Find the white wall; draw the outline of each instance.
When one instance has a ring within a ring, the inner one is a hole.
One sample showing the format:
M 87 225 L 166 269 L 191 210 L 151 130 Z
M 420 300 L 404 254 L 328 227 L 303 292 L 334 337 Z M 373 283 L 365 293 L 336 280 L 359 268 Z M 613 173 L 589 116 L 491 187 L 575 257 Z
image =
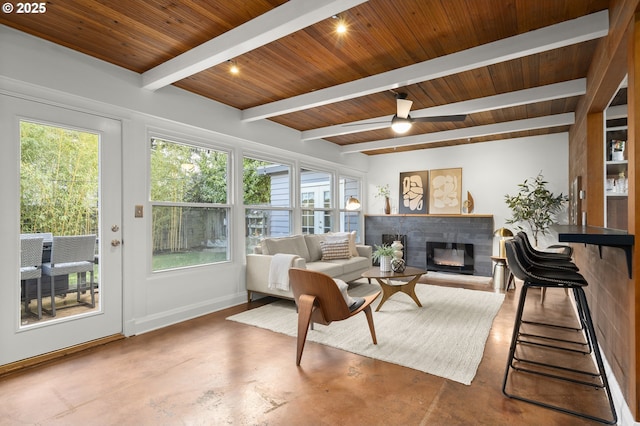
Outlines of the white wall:
M 379 155 L 370 158 L 367 191 L 368 199 L 367 210 L 372 213 L 382 213 L 383 200 L 375 197 L 377 185 L 389 184 L 391 189 L 392 209 L 398 207 L 399 193 L 399 172 L 452 168 L 462 168 L 462 182 L 463 200 L 469 190 L 475 202 L 474 214 L 493 214 L 495 229 L 504 226 L 511 213 L 504 200 L 505 194 L 515 195 L 518 191 L 517 185 L 541 172 L 549 183 L 548 188 L 556 194 L 568 194 L 568 133 L 557 134 L 439 148 L 417 151 Z M 561 215 L 560 222 L 566 220 L 566 215 Z M 514 225 L 507 225 L 510 229 L 515 230 Z M 552 240 L 542 239 L 543 244 Z
M 148 151 L 149 131 L 153 130 L 231 150 L 234 163 L 235 182 L 241 182 L 243 155 L 263 156 L 295 166 L 303 165 L 364 179 L 369 159 L 361 154 L 344 156 L 329 142 L 301 143 L 299 132 L 268 121 L 241 123 L 239 111 L 174 87 L 166 87 L 154 93 L 141 88 L 140 75 L 0 25 L 0 96 L 8 94 L 121 120 L 123 131 L 123 208 L 122 227 L 124 333 L 128 335 L 140 333 L 247 301 L 244 286 L 244 212 L 241 205 L 233 204 L 231 215 L 232 262 L 151 274 L 151 229 L 148 178 Z M 18 184 L 18 177 L 0 170 L 0 178 L 5 185 L 0 187 L 1 198 L 5 188 Z M 134 218 L 134 205 L 144 205 L 145 218 Z M 15 266 L 0 258 L 0 270 L 11 270 Z M 2 237 L 17 242 L 19 231 L 17 227 L 11 234 Z M 241 200 L 241 190 L 239 184 L 234 188 L 233 199 Z M 3 211 L 16 203 L 0 204 L 0 217 L 7 217 Z M 2 145 L 19 142 L 1 138 Z

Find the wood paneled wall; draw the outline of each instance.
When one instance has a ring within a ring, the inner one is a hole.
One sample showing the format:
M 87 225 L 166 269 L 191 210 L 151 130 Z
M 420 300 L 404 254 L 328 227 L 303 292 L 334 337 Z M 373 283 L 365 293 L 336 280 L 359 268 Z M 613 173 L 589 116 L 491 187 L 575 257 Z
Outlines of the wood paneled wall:
M 569 142 L 570 161 L 569 168 L 569 182 L 582 175 L 583 188 L 586 192 L 587 225 L 599 226 L 604 225 L 604 200 L 603 111 L 614 95 L 625 74 L 629 74 L 628 96 L 629 112 L 629 170 L 628 231 L 638 237 L 636 200 L 635 193 L 638 184 L 636 170 L 640 162 L 635 153 L 635 129 L 640 119 L 635 112 L 639 101 L 635 81 L 640 69 L 639 37 L 640 29 L 636 14 L 640 0 L 612 0 L 610 10 L 610 34 L 599 42 L 588 76 L 587 92 L 576 112 L 576 123 L 570 131 Z M 587 296 L 597 330 L 600 346 L 612 369 L 628 405 L 636 421 L 640 419 L 640 361 L 639 350 L 640 336 L 636 325 L 640 320 L 640 301 L 636 277 L 640 271 L 640 251 L 633 250 L 634 278 L 629 279 L 624 251 L 616 248 L 603 248 L 601 257 L 596 246 L 575 245 L 575 259 L 581 271 L 588 281 Z
M 639 212 L 637 208 L 638 202 L 637 192 L 640 188 L 640 184 L 638 171 L 640 166 L 640 156 L 636 145 L 638 141 L 635 136 L 640 126 L 640 18 L 640 13 L 637 9 L 629 30 L 628 57 L 628 89 L 627 93 L 628 101 L 628 140 L 631 141 L 628 151 L 628 176 L 629 180 L 628 215 L 628 230 L 638 238 L 640 227 Z M 629 306 L 629 310 L 632 314 L 628 335 L 633 348 L 631 352 L 635 356 L 629 372 L 635 377 L 634 395 L 635 405 L 634 419 L 638 420 L 640 416 L 640 350 L 640 329 L 638 325 L 640 321 L 640 280 L 634 279 L 628 282 L 627 289 L 628 298 L 624 300 Z M 633 260 L 634 276 L 638 276 L 640 269 L 640 252 L 635 243 Z

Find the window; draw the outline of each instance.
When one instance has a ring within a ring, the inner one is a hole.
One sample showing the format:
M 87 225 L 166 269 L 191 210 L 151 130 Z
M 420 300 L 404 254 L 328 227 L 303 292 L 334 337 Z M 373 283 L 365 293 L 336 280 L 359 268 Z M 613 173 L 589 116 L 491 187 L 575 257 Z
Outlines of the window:
M 361 234 L 360 229 L 360 225 L 361 207 L 351 211 L 347 209 L 347 202 L 351 196 L 361 202 L 360 191 L 361 184 L 359 179 L 342 176 L 339 179 L 339 192 L 340 214 L 340 231 L 356 231 L 356 235 L 358 239 Z
M 243 200 L 245 207 L 246 241 L 245 245 L 247 253 L 251 252 L 261 239 L 268 236 L 285 236 L 291 234 L 292 205 L 291 200 L 291 167 L 275 162 L 248 157 L 243 157 Z
M 152 237 L 153 241 L 152 258 L 152 270 L 157 271 L 227 261 L 230 253 L 228 239 L 230 208 L 228 203 L 229 177 L 229 154 L 225 152 L 204 148 L 152 137 L 150 146 L 151 172 Z
M 300 193 L 302 221 L 302 234 L 320 234 L 331 231 L 333 210 L 332 209 L 332 193 L 331 189 L 332 181 L 332 174 L 325 172 L 312 170 L 303 168 L 300 172 Z
M 313 192 L 303 192 L 301 195 L 301 205 L 304 210 L 302 210 L 302 230 L 303 234 L 314 234 L 314 214 L 313 209 L 315 205 L 314 194 Z
M 324 227 L 324 233 L 329 232 L 332 230 L 332 222 L 331 211 L 329 210 L 325 210 L 324 220 L 324 224 L 323 229 Z M 331 207 L 331 192 L 329 191 L 325 191 L 324 194 L 324 207 L 328 209 L 329 208 Z

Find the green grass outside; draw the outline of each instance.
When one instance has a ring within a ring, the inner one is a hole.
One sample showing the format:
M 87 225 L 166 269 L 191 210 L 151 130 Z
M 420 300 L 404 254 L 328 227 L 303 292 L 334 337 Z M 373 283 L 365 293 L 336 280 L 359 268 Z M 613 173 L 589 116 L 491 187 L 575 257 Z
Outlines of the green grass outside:
M 214 263 L 228 260 L 227 259 L 226 251 L 218 252 L 208 250 L 204 251 L 196 251 L 184 252 L 164 253 L 154 254 L 152 258 L 152 270 L 157 271 L 203 264 Z

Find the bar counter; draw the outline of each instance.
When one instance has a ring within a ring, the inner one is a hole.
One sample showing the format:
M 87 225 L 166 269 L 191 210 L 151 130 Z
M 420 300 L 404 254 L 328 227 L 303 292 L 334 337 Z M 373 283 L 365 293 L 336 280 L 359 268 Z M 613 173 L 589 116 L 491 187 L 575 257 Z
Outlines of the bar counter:
M 557 233 L 559 242 L 580 243 L 597 245 L 600 253 L 600 257 L 602 257 L 602 246 L 614 247 L 622 249 L 625 253 L 628 267 L 629 278 L 632 278 L 632 248 L 634 244 L 634 235 L 620 230 L 591 226 L 567 225 L 554 225 L 551 229 Z

